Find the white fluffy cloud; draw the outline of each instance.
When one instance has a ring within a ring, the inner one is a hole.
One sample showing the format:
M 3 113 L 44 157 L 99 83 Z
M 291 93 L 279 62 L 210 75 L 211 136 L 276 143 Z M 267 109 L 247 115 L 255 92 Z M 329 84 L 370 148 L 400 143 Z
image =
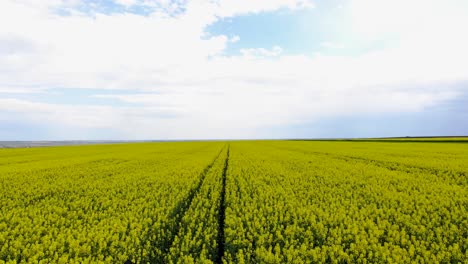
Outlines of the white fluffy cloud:
M 125 7 L 129 7 L 137 4 L 139 2 L 136 0 L 115 0 L 115 1 L 117 4 L 125 6 Z
M 173 2 L 169 1 L 115 0 L 116 4 L 129 8 L 137 5 L 150 8 L 150 14 L 145 16 L 127 12 L 106 14 L 96 11 L 86 13 L 77 9 L 84 2 L 59 0 L 36 1 L 28 0 L 19 1 L 5 0 L 0 3 L 0 119 L 8 118 L 8 113 L 16 113 L 31 121 L 57 123 L 72 127 L 100 127 L 122 131 L 128 138 L 198 138 L 255 137 L 257 129 L 267 126 L 306 122 L 329 116 L 365 113 L 420 111 L 424 108 L 455 97 L 463 91 L 452 87 L 450 83 L 468 80 L 468 37 L 463 33 L 468 25 L 467 12 L 457 7 L 465 4 L 459 1 L 426 1 L 416 4 L 405 1 L 379 1 L 353 0 L 351 4 L 352 30 L 362 42 L 391 38 L 395 45 L 353 56 L 309 55 L 290 56 L 278 46 L 243 49 L 238 56 L 227 56 L 222 54 L 229 43 L 240 41 L 239 37 L 211 36 L 205 32 L 205 27 L 220 18 L 278 10 L 308 8 L 313 6 L 311 2 L 303 0 L 211 1 L 197 0 Z M 42 92 L 48 88 L 119 89 L 122 93 L 93 96 L 97 98 L 116 99 L 132 106 L 49 104 L 16 98 L 12 93 Z M 69 10 L 66 16 L 57 14 L 57 10 Z
M 281 47 L 277 46 L 274 46 L 271 50 L 263 48 L 255 48 L 245 49 L 241 49 L 240 52 L 243 56 L 248 58 L 263 57 L 275 57 L 279 56 L 282 52 L 283 51 Z
M 277 10 L 281 8 L 293 9 L 298 9 L 309 8 L 314 7 L 313 3 L 308 0 L 254 0 L 256 1 L 248 0 L 238 0 L 234 1 L 230 0 L 219 0 L 215 1 L 218 6 L 216 14 L 222 17 L 230 17 L 238 15 L 242 15 L 252 13 L 258 13 L 268 11 L 273 11 Z

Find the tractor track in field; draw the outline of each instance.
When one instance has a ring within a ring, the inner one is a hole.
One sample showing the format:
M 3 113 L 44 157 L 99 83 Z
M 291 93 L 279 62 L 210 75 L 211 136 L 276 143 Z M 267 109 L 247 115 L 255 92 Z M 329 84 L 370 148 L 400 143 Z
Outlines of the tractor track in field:
M 218 160 L 225 149 L 224 146 L 210 164 L 208 164 L 200 174 L 198 182 L 195 187 L 191 189 L 187 196 L 178 203 L 170 213 L 168 218 L 174 220 L 169 223 L 165 223 L 168 225 L 163 229 L 173 230 L 169 236 L 161 243 L 152 245 L 153 247 L 161 249 L 164 255 L 162 256 L 155 255 L 149 259 L 149 263 L 165 263 L 164 257 L 169 253 L 171 246 L 180 230 L 180 225 L 184 216 L 190 207 L 194 198 L 201 188 L 205 180 L 206 176 L 217 160 Z M 175 226 L 172 226 L 171 223 L 175 223 Z
M 337 160 L 341 160 L 347 162 L 351 161 L 364 163 L 369 164 L 391 171 L 398 171 L 411 174 L 418 173 L 425 173 L 437 176 L 438 177 L 444 177 L 448 176 L 454 183 L 461 186 L 464 182 L 462 179 L 466 178 L 466 173 L 462 171 L 453 171 L 441 169 L 425 167 L 414 165 L 410 165 L 393 161 L 385 161 L 360 157 L 341 154 L 337 154 L 322 152 L 302 150 L 298 149 L 290 148 L 277 148 L 280 149 L 287 150 L 295 152 L 299 152 L 305 154 L 319 155 L 324 156 Z
M 422 173 L 428 174 L 443 178 L 446 177 L 458 185 L 462 185 L 463 181 L 462 179 L 466 178 L 466 173 L 459 171 L 453 171 L 441 169 L 425 167 L 414 165 L 410 165 L 396 162 L 392 161 L 386 161 L 364 158 L 360 157 L 356 157 L 345 155 L 338 155 L 321 153 L 338 160 L 342 160 L 346 162 L 350 162 L 351 161 L 369 164 L 391 171 L 397 171 L 407 173 L 409 174 Z
M 170 240 L 169 246 L 170 244 L 171 246 L 176 236 L 179 232 L 180 228 L 180 224 L 187 211 L 190 207 L 194 198 L 201 188 L 205 180 L 206 176 L 214 164 L 219 158 L 224 149 L 224 147 L 218 154 L 214 160 L 203 170 L 199 177 L 199 181 L 195 188 L 190 191 L 187 197 L 180 202 L 179 203 L 170 214 L 171 218 L 175 219 L 175 222 L 178 223 L 177 227 Z M 166 249 L 169 251 L 169 248 Z
M 228 145 L 222 176 L 222 183 L 221 196 L 219 208 L 218 222 L 218 226 L 217 249 L 217 253 L 215 263 L 222 263 L 224 255 L 225 247 L 225 223 L 226 201 L 226 182 L 227 172 L 229 165 L 229 158 L 230 150 Z

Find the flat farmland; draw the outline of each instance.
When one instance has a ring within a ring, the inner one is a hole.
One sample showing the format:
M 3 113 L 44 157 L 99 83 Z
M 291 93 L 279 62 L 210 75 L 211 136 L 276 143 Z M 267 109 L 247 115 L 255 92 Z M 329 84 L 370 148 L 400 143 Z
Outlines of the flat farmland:
M 169 142 L 96 145 L 32 148 L 0 149 L 0 263 L 412 263 L 468 263 L 468 144 L 461 139 L 451 140 L 438 139 L 432 142 L 399 139 L 395 142 L 373 140 L 367 141 L 251 141 Z

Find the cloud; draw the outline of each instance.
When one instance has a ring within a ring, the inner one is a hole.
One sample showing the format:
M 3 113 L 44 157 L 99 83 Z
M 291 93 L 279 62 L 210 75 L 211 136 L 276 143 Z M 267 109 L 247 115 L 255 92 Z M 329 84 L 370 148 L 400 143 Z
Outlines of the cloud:
M 42 94 L 47 93 L 46 89 L 37 88 L 25 87 L 0 87 L 0 95 L 3 94 Z
M 282 48 L 278 46 L 275 46 L 270 50 L 263 48 L 242 49 L 241 48 L 240 53 L 245 57 L 251 58 L 260 57 L 275 57 L 279 56 L 282 52 L 283 50 Z
M 328 49 L 343 49 L 344 47 L 344 45 L 340 43 L 331 42 L 325 41 L 326 42 L 322 42 L 321 41 L 320 46 Z
M 138 3 L 138 1 L 136 0 L 115 0 L 116 3 L 120 5 L 122 5 L 126 7 L 129 7 L 134 5 Z
M 314 7 L 313 3 L 309 0 L 255 0 L 257 1 L 241 0 L 234 1 L 228 0 L 216 0 L 217 7 L 216 14 L 222 17 L 230 17 L 247 14 L 265 12 L 274 11 L 282 8 L 295 10 L 296 9 L 312 8 Z
M 236 35 L 232 37 L 228 40 L 232 43 L 235 43 L 239 41 L 240 41 L 240 37 L 237 35 Z
M 82 128 L 112 128 L 119 125 L 124 124 L 130 125 L 134 124 L 140 127 L 148 125 L 151 121 L 156 122 L 161 119 L 172 119 L 177 117 L 177 109 L 168 109 L 164 107 L 153 106 L 139 107 L 117 107 L 97 105 L 67 105 L 32 102 L 25 100 L 10 98 L 0 99 L 0 107 L 1 113 L 14 113 L 22 115 L 23 118 L 38 123 L 43 122 L 51 124 L 56 123 L 66 126 Z M 7 118 L 7 116 L 2 116 L 2 118 Z
M 389 37 L 397 37 L 406 38 L 414 36 L 418 37 L 422 35 L 427 35 L 437 33 L 449 32 L 452 34 L 466 26 L 467 18 L 468 2 L 461 0 L 450 0 L 446 1 L 436 0 L 415 0 L 411 1 L 397 0 L 392 1 L 380 0 L 352 0 L 350 4 L 351 25 L 353 33 L 358 34 L 360 38 L 375 39 Z M 433 41 L 439 37 L 432 35 Z
M 416 112 L 456 97 L 465 91 L 454 83 L 468 81 L 468 39 L 463 33 L 468 20 L 451 9 L 447 7 L 433 19 L 411 20 L 410 12 L 404 10 L 401 18 L 411 25 L 407 28 L 401 22 L 391 23 L 401 13 L 399 8 L 406 7 L 415 12 L 419 9 L 406 3 L 389 4 L 390 16 L 371 1 L 357 0 L 352 2 L 353 31 L 358 40 L 365 43 L 396 36 L 398 40 L 393 46 L 357 54 L 336 56 L 315 54 L 291 55 L 279 46 L 241 49 L 240 55 L 230 56 L 222 55 L 228 45 L 239 40 L 238 36 L 210 35 L 205 32 L 206 27 L 221 18 L 276 10 L 309 8 L 313 5 L 308 1 L 297 0 L 249 1 L 206 1 L 196 0 L 184 2 L 154 1 L 115 1 L 119 5 L 125 6 L 127 11 L 118 13 L 105 13 L 96 8 L 90 13 L 77 8 L 85 2 L 52 0 L 42 1 L 4 1 L 0 2 L 0 120 L 8 120 L 12 113 L 32 122 L 83 128 L 101 128 L 121 131 L 128 138 L 199 138 L 256 137 L 258 129 L 270 126 L 296 124 L 333 116 L 370 113 Z M 95 94 L 92 99 L 114 99 L 131 105 L 80 104 L 68 105 L 37 102 L 34 97 L 18 99 L 14 94 L 42 91 L 49 89 L 106 89 L 121 90 L 112 94 Z M 132 13 L 130 7 L 146 6 L 152 11 L 144 15 Z M 64 8 L 74 11 L 65 16 L 56 11 Z M 367 14 L 366 7 L 374 7 L 375 14 Z M 321 45 L 335 48 L 332 42 Z

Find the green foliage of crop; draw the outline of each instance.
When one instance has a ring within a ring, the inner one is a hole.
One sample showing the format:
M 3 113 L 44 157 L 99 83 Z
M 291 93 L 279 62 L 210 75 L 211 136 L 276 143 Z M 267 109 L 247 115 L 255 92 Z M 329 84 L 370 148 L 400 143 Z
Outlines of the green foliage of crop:
M 468 146 L 463 143 L 417 143 L 314 141 L 235 141 L 219 142 L 149 143 L 19 149 L 0 149 L 0 263 L 157 263 L 424 263 L 468 263 Z

